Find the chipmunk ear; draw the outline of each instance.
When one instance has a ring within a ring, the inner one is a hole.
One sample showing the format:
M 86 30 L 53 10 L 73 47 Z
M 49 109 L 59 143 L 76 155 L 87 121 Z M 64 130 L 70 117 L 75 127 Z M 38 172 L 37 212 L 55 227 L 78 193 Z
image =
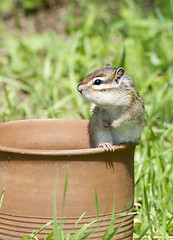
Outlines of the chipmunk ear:
M 115 80 L 118 84 L 119 85 L 120 85 L 123 78 L 125 74 L 125 72 L 124 68 L 118 68 L 116 72 Z
M 108 68 L 111 67 L 111 63 L 107 63 L 104 67 L 104 68 Z
M 116 73 L 116 77 L 119 78 L 123 77 L 125 73 L 125 72 L 124 68 L 118 68 Z

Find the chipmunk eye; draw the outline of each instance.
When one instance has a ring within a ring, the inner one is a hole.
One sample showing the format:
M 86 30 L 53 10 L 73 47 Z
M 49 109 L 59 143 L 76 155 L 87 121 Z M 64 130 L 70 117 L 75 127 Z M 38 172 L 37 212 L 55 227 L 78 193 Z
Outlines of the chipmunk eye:
M 96 79 L 93 84 L 95 85 L 99 85 L 103 82 L 99 79 Z

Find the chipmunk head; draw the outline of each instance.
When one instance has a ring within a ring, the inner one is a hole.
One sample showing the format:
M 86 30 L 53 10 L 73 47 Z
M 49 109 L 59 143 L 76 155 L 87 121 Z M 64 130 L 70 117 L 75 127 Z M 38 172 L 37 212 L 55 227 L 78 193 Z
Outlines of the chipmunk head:
M 111 105 L 115 106 L 116 105 L 121 105 L 125 104 L 126 105 L 128 101 L 128 98 L 130 98 L 130 88 L 133 88 L 134 86 L 133 80 L 126 74 L 124 68 L 113 68 L 110 63 L 108 63 L 102 68 L 95 71 L 91 73 L 78 85 L 77 90 L 87 99 L 93 102 L 97 105 L 107 106 Z M 128 92 L 129 89 L 129 94 Z

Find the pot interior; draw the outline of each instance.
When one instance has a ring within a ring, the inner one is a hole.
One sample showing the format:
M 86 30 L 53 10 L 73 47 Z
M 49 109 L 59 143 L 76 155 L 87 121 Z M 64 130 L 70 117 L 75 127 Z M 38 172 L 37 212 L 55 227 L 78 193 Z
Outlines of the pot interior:
M 81 149 L 85 149 L 89 148 L 89 138 L 87 130 L 88 120 L 64 119 L 37 119 L 33 120 L 22 120 L 18 121 L 1 123 L 0 126 L 0 150 L 4 150 L 6 148 L 24 149 L 39 150 L 64 150 Z

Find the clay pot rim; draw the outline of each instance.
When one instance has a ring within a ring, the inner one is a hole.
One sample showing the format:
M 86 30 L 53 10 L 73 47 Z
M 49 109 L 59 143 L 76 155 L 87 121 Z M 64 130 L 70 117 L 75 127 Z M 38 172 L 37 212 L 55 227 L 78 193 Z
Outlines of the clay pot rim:
M 93 148 L 77 149 L 59 150 L 42 150 L 32 149 L 18 148 L 8 147 L 0 145 L 0 151 L 3 152 L 10 153 L 14 153 L 24 155 L 40 155 L 51 156 L 74 155 L 87 155 L 92 154 L 103 153 L 105 152 L 103 148 Z M 2 125 L 11 124 L 16 122 L 39 121 L 51 121 L 60 120 L 58 119 L 53 118 L 51 119 L 31 119 L 19 120 L 4 122 L 0 123 Z M 122 150 L 136 146 L 136 144 L 130 143 L 128 144 L 114 145 L 114 150 L 117 151 Z M 62 120 L 69 120 L 74 121 L 77 119 L 59 119 Z
M 81 149 L 63 150 L 44 150 L 26 149 L 15 148 L 0 146 L 0 151 L 4 152 L 15 153 L 25 155 L 23 154 L 32 155 L 39 155 L 52 156 L 69 155 L 81 155 L 92 154 L 101 153 L 105 152 L 103 148 L 97 148 Z M 115 151 L 127 149 L 127 148 L 135 146 L 135 144 L 121 144 L 123 145 L 118 145 L 114 146 L 114 149 Z

